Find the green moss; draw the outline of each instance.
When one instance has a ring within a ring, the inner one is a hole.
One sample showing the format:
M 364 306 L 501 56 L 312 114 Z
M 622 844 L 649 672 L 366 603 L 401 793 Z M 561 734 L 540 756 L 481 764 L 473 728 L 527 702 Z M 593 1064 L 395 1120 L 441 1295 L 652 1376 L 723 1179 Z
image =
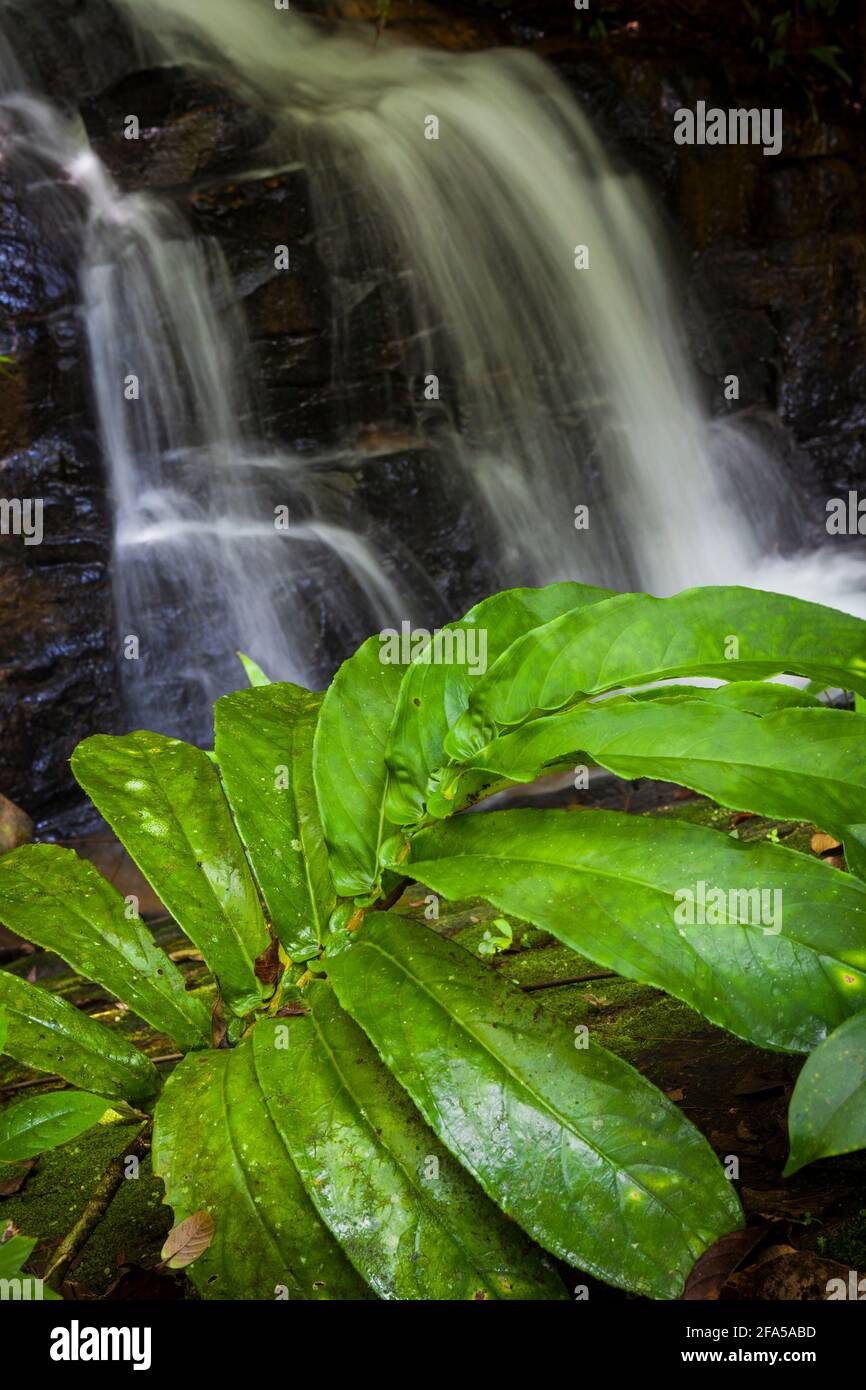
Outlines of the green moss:
M 757 815 L 751 815 L 744 819 L 739 819 L 740 813 L 718 805 L 704 797 L 695 797 L 673 801 L 643 814 L 684 821 L 729 833 L 736 830 L 736 838 L 746 843 L 769 840 L 775 830 L 780 845 L 806 853 L 811 853 L 810 843 L 815 827 L 807 824 L 792 822 L 781 822 Z
M 861 1208 L 858 1213 L 831 1231 L 818 1237 L 816 1242 L 817 1248 L 821 1254 L 859 1271 L 866 1271 L 866 1208 Z
M 134 1125 L 100 1124 L 73 1141 L 41 1156 L 20 1192 L 3 1200 L 0 1209 L 3 1221 L 12 1220 L 21 1233 L 40 1240 L 32 1259 L 39 1265 L 74 1225 L 111 1160 L 130 1145 L 137 1129 Z M 137 1262 L 142 1256 L 156 1258 L 172 1221 L 169 1209 L 162 1204 L 163 1184 L 152 1175 L 149 1156 L 140 1163 L 138 1178 L 124 1178 L 107 1212 L 83 1250 L 81 1259 L 70 1277 L 93 1293 L 102 1293 L 117 1276 L 119 1254 Z

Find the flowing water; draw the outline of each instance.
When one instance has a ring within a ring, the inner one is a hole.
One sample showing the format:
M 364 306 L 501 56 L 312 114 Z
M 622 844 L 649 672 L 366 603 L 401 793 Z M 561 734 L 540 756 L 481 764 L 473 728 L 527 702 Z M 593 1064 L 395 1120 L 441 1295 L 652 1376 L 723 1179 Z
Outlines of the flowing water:
M 384 274 L 398 286 L 391 328 L 406 343 L 417 436 L 473 502 L 476 535 L 495 587 L 568 578 L 665 594 L 695 583 L 747 582 L 865 611 L 866 568 L 827 554 L 776 558 L 778 498 L 789 486 L 774 461 L 734 419 L 711 422 L 701 408 L 672 294 L 663 233 L 638 179 L 613 167 L 587 120 L 556 75 L 532 55 L 513 51 L 460 55 L 371 42 L 370 31 L 334 34 L 265 0 L 123 0 L 163 62 L 199 66 L 268 117 L 271 134 L 256 158 L 274 172 L 302 161 L 310 178 L 319 243 L 331 277 L 333 372 L 337 388 L 347 372 L 346 309 Z M 81 281 L 97 408 L 115 514 L 115 590 L 120 634 L 138 636 L 141 651 L 129 692 L 136 720 L 176 730 L 201 728 L 210 698 L 239 683 L 232 652 L 245 647 L 275 676 L 309 680 L 311 596 L 356 641 L 378 626 L 428 617 L 431 586 L 409 561 L 395 497 L 392 534 L 382 537 L 361 516 L 350 530 L 336 522 L 316 485 L 317 463 L 260 444 L 248 381 L 246 331 L 216 244 L 194 240 L 177 214 L 149 195 L 121 196 L 76 126 L 35 96 L 5 100 L 5 118 L 41 166 L 52 162 L 84 195 Z M 0 47 L 6 91 L 21 83 L 8 47 Z M 289 506 L 289 529 L 275 527 L 275 509 Z M 351 452 L 354 425 L 348 405 L 344 437 Z M 587 247 L 589 266 L 577 268 L 578 247 Z

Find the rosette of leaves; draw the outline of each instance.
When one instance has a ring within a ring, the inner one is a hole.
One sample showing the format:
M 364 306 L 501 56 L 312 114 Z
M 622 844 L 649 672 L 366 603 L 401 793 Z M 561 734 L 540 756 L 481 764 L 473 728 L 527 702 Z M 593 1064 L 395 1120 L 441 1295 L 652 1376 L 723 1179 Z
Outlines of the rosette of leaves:
M 85 739 L 72 758 L 74 774 L 208 965 L 216 981 L 215 1031 L 207 1009 L 112 887 L 69 849 L 27 845 L 0 860 L 0 920 L 115 994 L 186 1054 L 165 1082 L 143 1054 L 63 1002 L 9 974 L 0 977 L 9 1053 L 105 1100 L 154 1110 L 154 1163 L 178 1222 L 207 1211 L 214 1235 L 189 1272 L 205 1297 L 320 1299 L 556 1299 L 567 1295 L 550 1257 L 636 1293 L 676 1298 L 702 1251 L 744 1221 L 736 1194 L 707 1142 L 669 1099 L 623 1061 L 539 1006 L 433 927 L 400 915 L 402 889 L 415 880 L 447 898 L 486 898 L 500 913 L 536 924 L 599 964 L 667 991 L 741 1037 L 764 1047 L 819 1056 L 840 1029 L 847 1053 L 862 1045 L 866 944 L 865 718 L 768 679 L 785 672 L 866 695 L 866 623 L 824 607 L 741 588 L 699 588 L 665 600 L 564 584 L 496 594 L 450 627 L 451 643 L 423 647 L 408 667 L 390 663 L 376 635 L 343 664 L 324 697 L 289 684 L 256 684 L 217 701 L 213 753 L 149 732 Z M 710 828 L 602 811 L 461 811 L 493 792 L 557 768 L 591 765 L 691 786 L 732 808 L 811 821 L 843 840 L 852 874 L 771 843 L 745 845 Z M 682 892 L 702 880 L 735 906 L 725 919 L 682 923 Z M 752 911 L 754 890 L 780 892 L 783 909 L 770 926 Z M 460 644 L 470 628 L 485 636 L 487 669 L 478 675 L 480 643 Z M 681 684 L 694 676 L 725 682 L 714 690 Z

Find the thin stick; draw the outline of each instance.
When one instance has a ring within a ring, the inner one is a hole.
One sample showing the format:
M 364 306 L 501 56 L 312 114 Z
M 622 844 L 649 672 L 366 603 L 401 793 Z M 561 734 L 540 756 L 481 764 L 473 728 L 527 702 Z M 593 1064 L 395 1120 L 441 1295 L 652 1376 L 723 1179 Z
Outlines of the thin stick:
M 545 981 L 522 985 L 521 989 L 525 992 L 530 992 L 587 982 L 617 977 L 617 972 L 608 971 Z
M 148 1150 L 150 1143 L 150 1124 L 145 1124 L 139 1131 L 130 1147 L 124 1149 L 111 1160 L 85 1207 L 81 1215 L 59 1245 L 44 1275 L 44 1283 L 58 1291 L 74 1259 L 82 1249 L 107 1211 L 123 1179 L 126 1161 L 130 1157 L 142 1158 Z

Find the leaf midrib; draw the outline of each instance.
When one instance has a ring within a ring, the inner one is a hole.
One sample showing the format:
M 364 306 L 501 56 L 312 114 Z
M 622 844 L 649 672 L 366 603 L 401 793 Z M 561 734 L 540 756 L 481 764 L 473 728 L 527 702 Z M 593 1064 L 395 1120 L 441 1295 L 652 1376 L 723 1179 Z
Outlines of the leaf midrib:
M 244 941 L 232 916 L 226 911 L 208 874 L 203 871 L 201 876 L 215 905 L 218 918 L 228 925 L 231 938 L 239 949 L 244 965 L 248 969 L 252 983 L 243 989 L 238 988 L 238 993 L 261 995 L 254 969 L 254 959 L 248 952 Z M 197 861 L 197 852 L 166 788 L 157 776 L 155 785 L 194 861 Z M 206 923 L 207 912 L 199 915 L 199 921 L 205 920 L 205 929 L 214 954 L 214 974 L 220 976 L 223 972 L 216 968 L 216 959 L 224 959 L 230 966 L 231 962 L 220 950 L 221 933 Z M 153 759 L 150 749 L 144 747 L 142 751 L 147 762 L 152 782 L 154 780 Z M 148 876 L 135 851 L 127 846 L 131 857 L 145 876 Z M 224 793 L 218 781 L 219 795 L 228 806 Z M 243 868 L 249 870 L 244 856 L 242 862 Z M 111 788 L 112 795 L 116 794 L 115 789 Z M 105 819 L 112 823 L 106 814 Z M 255 900 L 258 907 L 258 899 L 256 895 Z
M 411 1171 L 387 1143 L 369 1118 L 361 1101 L 357 1099 L 327 1039 L 322 1032 L 313 1010 L 311 1017 L 316 1033 L 326 1052 L 341 1085 L 350 1099 L 354 1108 L 373 1137 L 375 1145 L 385 1150 L 397 1168 L 403 1173 L 416 1200 L 446 1237 L 463 1254 L 473 1271 L 477 1268 L 475 1258 L 446 1223 L 436 1206 L 431 1204 L 427 1193 L 417 1182 Z M 488 1275 L 481 1271 L 479 1278 L 491 1291 L 495 1299 L 499 1300 L 499 1293 L 488 1281 Z
M 474 852 L 465 851 L 449 854 L 437 859 L 421 859 L 415 862 L 410 861 L 408 867 L 416 871 L 423 882 L 423 875 L 420 871 L 428 864 L 434 868 L 451 860 L 491 860 L 494 864 L 521 865 L 537 874 L 539 864 L 570 873 L 602 878 L 618 883 L 627 882 L 667 898 L 673 898 L 673 891 L 623 871 L 613 872 L 585 866 L 580 863 L 568 863 L 546 858 L 528 859 L 518 855 L 499 855 L 492 851 Z M 865 976 L 866 972 L 841 958 L 819 949 L 782 928 L 784 938 L 821 959 L 832 960 L 840 966 Z M 757 932 L 760 927 L 750 923 L 735 922 L 727 925 Z M 679 932 L 679 939 L 688 941 Z
M 541 1109 L 552 1115 L 563 1129 L 575 1135 L 579 1142 L 594 1153 L 615 1173 L 621 1174 L 647 1195 L 648 1199 L 669 1213 L 681 1228 L 685 1230 L 685 1224 L 681 1216 L 655 1193 L 630 1174 L 626 1169 L 618 1167 L 614 1161 L 562 1117 L 557 1108 L 537 1092 L 529 1083 L 516 1077 L 509 1066 L 464 1022 L 455 1015 L 451 1014 L 431 990 L 400 961 L 378 943 L 367 940 L 355 944 L 374 949 L 395 966 L 424 993 L 429 997 L 439 1011 L 458 1024 L 489 1057 L 501 1068 L 514 1084 L 530 1096 L 533 1101 L 537 1101 Z

